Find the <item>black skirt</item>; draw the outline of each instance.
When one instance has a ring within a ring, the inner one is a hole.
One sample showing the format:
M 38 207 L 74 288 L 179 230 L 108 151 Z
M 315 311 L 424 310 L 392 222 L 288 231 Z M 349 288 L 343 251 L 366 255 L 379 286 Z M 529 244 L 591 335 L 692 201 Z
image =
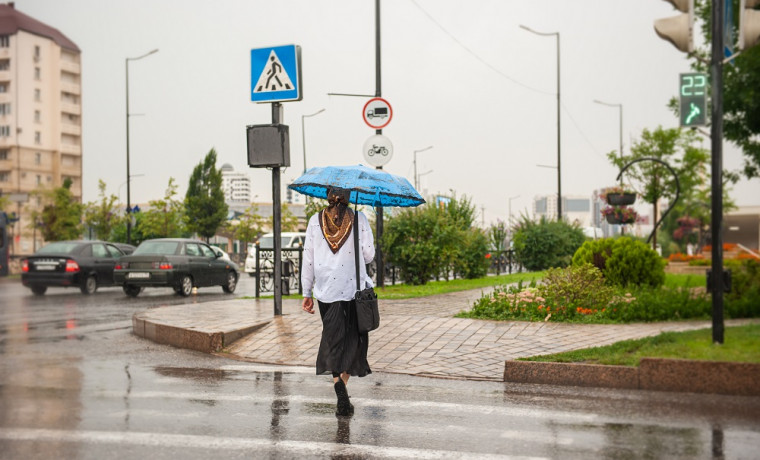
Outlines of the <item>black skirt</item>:
M 339 301 L 331 303 L 318 302 L 323 328 L 322 335 L 316 363 L 316 375 L 346 372 L 353 376 L 362 377 L 372 373 L 367 360 L 368 346 L 368 333 L 359 334 L 358 329 L 354 301 Z

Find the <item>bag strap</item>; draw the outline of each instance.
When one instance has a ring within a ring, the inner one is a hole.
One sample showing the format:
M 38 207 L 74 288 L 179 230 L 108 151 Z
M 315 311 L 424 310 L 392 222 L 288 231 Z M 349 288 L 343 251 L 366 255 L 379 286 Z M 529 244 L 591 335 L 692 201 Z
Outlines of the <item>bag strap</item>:
M 358 255 L 359 249 L 358 224 L 358 210 L 355 210 L 354 215 L 354 224 L 353 228 L 354 236 L 354 246 L 355 258 L 356 280 L 357 292 L 361 290 L 360 285 L 360 280 L 359 259 Z

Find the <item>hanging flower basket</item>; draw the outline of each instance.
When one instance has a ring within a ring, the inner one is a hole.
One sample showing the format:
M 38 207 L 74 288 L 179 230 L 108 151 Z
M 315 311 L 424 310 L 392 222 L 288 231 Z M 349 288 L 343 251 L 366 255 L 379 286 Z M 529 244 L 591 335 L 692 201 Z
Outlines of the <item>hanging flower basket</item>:
M 634 203 L 636 199 L 636 193 L 608 193 L 606 197 L 609 205 L 615 206 L 619 206 L 630 205 Z
M 636 193 L 632 190 L 619 186 L 615 186 L 604 189 L 600 196 L 600 198 L 612 206 L 625 206 L 633 204 L 636 199 Z
M 609 224 L 634 224 L 639 218 L 637 212 L 632 208 L 624 206 L 609 206 L 601 210 L 602 215 L 603 215 Z

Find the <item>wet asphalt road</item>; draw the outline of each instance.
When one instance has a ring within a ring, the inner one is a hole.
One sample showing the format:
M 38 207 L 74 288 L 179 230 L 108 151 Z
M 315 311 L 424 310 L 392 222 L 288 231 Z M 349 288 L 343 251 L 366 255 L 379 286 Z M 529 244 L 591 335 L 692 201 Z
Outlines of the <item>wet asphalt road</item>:
M 217 288 L 200 289 L 199 294 L 185 299 L 163 289 L 148 290 L 135 300 L 127 297 L 117 288 L 100 289 L 94 296 L 82 296 L 77 290 L 52 289 L 43 297 L 35 297 L 18 283 L 1 282 L 0 291 L 0 459 L 209 458 L 473 458 L 683 458 L 759 458 L 760 441 L 760 398 L 591 389 L 444 380 L 378 373 L 348 382 L 356 413 L 351 419 L 334 416 L 334 394 L 328 377 L 314 375 L 313 368 L 295 368 L 246 363 L 160 345 L 130 335 L 132 313 L 188 301 L 203 309 L 203 302 L 228 298 Z M 253 294 L 252 279 L 244 278 L 234 297 Z

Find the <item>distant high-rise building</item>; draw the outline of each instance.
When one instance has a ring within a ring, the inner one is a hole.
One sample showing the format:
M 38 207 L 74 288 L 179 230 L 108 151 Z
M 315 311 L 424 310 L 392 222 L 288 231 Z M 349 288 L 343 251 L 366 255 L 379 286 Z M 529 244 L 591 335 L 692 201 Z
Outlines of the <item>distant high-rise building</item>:
M 235 172 L 233 166 L 226 162 L 221 168 L 223 184 L 222 185 L 226 203 L 230 205 L 242 205 L 249 206 L 251 202 L 251 179 L 247 174 Z
M 41 208 L 41 202 L 31 196 L 31 192 L 61 186 L 67 178 L 72 181 L 71 192 L 79 202 L 82 198 L 82 125 L 80 49 L 60 31 L 16 10 L 13 2 L 0 5 L 0 193 L 11 198 L 11 212 L 16 212 L 21 220 L 14 225 L 13 255 L 30 254 L 41 240 L 40 233 L 32 231 L 31 212 Z

